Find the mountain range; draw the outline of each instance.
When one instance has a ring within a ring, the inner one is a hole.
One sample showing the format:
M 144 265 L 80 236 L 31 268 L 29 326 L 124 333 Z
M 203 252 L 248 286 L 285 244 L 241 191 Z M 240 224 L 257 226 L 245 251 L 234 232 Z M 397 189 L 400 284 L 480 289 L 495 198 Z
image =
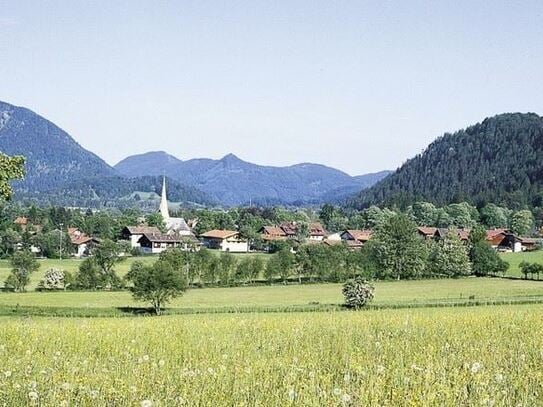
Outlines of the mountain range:
M 14 182 L 15 199 L 52 204 L 92 207 L 137 205 L 153 207 L 164 174 L 168 177 L 169 197 L 173 201 L 182 203 L 225 206 L 251 203 L 260 204 L 307 204 L 340 199 L 371 185 L 388 175 L 388 171 L 354 177 L 335 169 L 321 165 L 307 163 L 284 167 L 261 166 L 244 161 L 231 154 L 219 160 L 201 159 L 182 161 L 164 152 L 154 152 L 129 157 L 112 167 L 97 155 L 83 148 L 66 132 L 50 121 L 28 109 L 0 101 L 0 151 L 10 155 L 22 155 L 26 157 L 26 178 L 22 181 Z
M 362 208 L 372 204 L 405 207 L 419 200 L 444 205 L 453 202 L 466 201 L 478 206 L 493 203 L 513 208 L 534 207 L 543 207 L 543 118 L 534 113 L 506 113 L 487 118 L 481 122 L 451 134 L 447 133 L 437 139 L 422 153 L 409 160 L 390 176 L 358 194 L 350 200 L 351 206 Z
M 157 176 L 163 174 L 183 184 L 193 186 L 209 194 L 217 201 L 227 205 L 241 205 L 250 203 L 265 204 L 278 204 L 282 203 L 297 204 L 317 203 L 346 197 L 371 185 L 388 175 L 388 171 L 353 177 L 339 170 L 318 164 L 305 163 L 284 167 L 262 166 L 242 160 L 233 154 L 229 154 L 218 160 L 208 159 L 194 159 L 183 161 L 165 152 L 150 152 L 145 154 L 130 156 L 113 167 L 123 176 L 134 177 L 149 175 Z

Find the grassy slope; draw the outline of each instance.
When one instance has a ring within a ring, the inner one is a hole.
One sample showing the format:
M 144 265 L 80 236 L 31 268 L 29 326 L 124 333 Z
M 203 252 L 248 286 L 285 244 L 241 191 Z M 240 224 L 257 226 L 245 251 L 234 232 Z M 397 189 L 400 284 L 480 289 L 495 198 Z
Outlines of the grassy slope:
M 538 296 L 543 297 L 543 283 L 531 281 L 507 280 L 492 278 L 467 278 L 463 279 L 407 281 L 393 282 L 377 282 L 375 304 L 423 303 L 427 302 L 465 300 L 472 296 L 478 300 L 485 299 L 520 298 Z M 314 285 L 301 285 L 224 288 L 210 288 L 189 290 L 183 297 L 174 300 L 170 306 L 177 308 L 200 308 L 243 307 L 305 305 L 312 303 L 329 304 L 342 304 L 341 284 L 316 284 Z M 142 305 L 134 302 L 129 292 L 55 292 L 51 293 L 30 292 L 26 293 L 0 293 L 0 305 L 41 306 L 105 308 Z
M 511 265 L 506 275 L 510 276 L 521 277 L 523 276 L 520 270 L 519 264 L 523 261 L 531 262 L 535 262 L 543 264 L 543 250 L 538 251 L 522 253 L 504 253 L 500 256 Z

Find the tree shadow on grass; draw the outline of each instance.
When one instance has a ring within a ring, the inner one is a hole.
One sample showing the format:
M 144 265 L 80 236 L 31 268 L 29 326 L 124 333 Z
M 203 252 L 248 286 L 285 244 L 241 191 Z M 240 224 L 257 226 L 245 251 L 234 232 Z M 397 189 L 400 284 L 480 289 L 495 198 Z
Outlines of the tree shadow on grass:
M 153 308 L 149 307 L 117 307 L 116 309 L 124 313 L 135 315 L 156 315 L 155 311 Z

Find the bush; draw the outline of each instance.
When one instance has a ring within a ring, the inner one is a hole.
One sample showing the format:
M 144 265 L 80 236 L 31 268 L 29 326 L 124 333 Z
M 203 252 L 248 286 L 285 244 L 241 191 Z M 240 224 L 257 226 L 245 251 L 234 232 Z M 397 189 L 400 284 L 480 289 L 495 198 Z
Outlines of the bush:
M 69 287 L 73 283 L 73 279 L 70 273 L 66 271 L 54 268 L 51 268 L 46 271 L 43 278 L 40 282 L 37 288 L 38 291 L 55 290 L 64 290 Z
M 374 287 L 368 282 L 364 279 L 360 277 L 355 278 L 347 281 L 344 285 L 342 291 L 345 298 L 345 303 L 347 307 L 351 308 L 358 309 L 364 306 L 374 298 Z

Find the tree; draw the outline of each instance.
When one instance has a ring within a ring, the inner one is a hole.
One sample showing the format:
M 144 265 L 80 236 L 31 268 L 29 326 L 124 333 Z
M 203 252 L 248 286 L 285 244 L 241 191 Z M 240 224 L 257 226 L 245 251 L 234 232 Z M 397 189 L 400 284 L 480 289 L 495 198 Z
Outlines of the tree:
M 428 261 L 428 270 L 431 274 L 440 276 L 455 277 L 463 276 L 471 274 L 471 266 L 467 248 L 455 232 L 449 231 L 445 237 L 433 245 Z
M 422 226 L 435 226 L 437 219 L 437 211 L 435 205 L 431 203 L 425 202 L 417 202 L 412 205 L 409 212 L 412 217 L 417 225 Z
M 21 156 L 13 156 L 11 157 L 0 152 L 0 200 L 10 200 L 13 194 L 13 190 L 10 184 L 10 181 L 16 179 L 22 179 L 25 173 L 24 166 L 25 162 L 25 158 Z
M 521 210 L 512 214 L 511 219 L 511 231 L 516 234 L 522 236 L 528 234 L 531 230 L 533 226 L 533 222 L 534 220 L 531 211 L 527 210 Z
M 415 224 L 405 214 L 397 214 L 387 219 L 376 231 L 373 238 L 367 243 L 371 260 L 374 265 L 379 278 L 394 278 L 399 280 L 402 278 L 412 278 L 419 277 L 422 273 L 425 267 L 427 256 L 427 248 L 425 242 L 418 236 Z
M 70 286 L 73 280 L 71 274 L 66 271 L 55 268 L 49 268 L 45 273 L 43 278 L 40 282 L 38 286 L 39 290 L 64 290 Z
M 14 253 L 10 261 L 12 269 L 10 274 L 5 282 L 5 286 L 16 291 L 22 292 L 26 291 L 26 287 L 29 283 L 31 274 L 39 269 L 40 265 L 33 254 L 28 251 L 20 251 Z
M 488 204 L 480 210 L 481 222 L 485 225 L 490 228 L 503 228 L 507 227 L 508 219 L 508 210 L 504 208 L 498 206 L 494 204 Z
M 295 265 L 295 259 L 293 253 L 288 249 L 284 249 L 276 253 L 271 256 L 266 266 L 266 275 L 271 283 L 274 276 L 280 275 L 283 281 L 286 284 L 288 277 L 293 273 Z
M 116 275 L 114 267 L 118 263 L 125 259 L 120 256 L 121 252 L 121 247 L 116 243 L 107 239 L 101 242 L 93 251 L 94 259 L 102 275 L 104 285 L 113 288 L 118 288 L 122 286 L 122 280 Z
M 156 315 L 160 315 L 164 305 L 172 299 L 182 294 L 187 289 L 187 282 L 179 272 L 174 270 L 170 263 L 159 260 L 152 265 L 147 265 L 139 266 L 131 270 L 129 279 L 133 284 L 130 289 L 134 298 L 139 301 L 146 301 L 151 303 Z
M 221 285 L 226 286 L 230 284 L 234 271 L 236 267 L 237 260 L 231 253 L 227 252 L 222 252 L 219 258 L 219 279 Z
M 74 280 L 74 286 L 78 289 L 94 290 L 102 286 L 104 281 L 103 276 L 100 272 L 98 267 L 94 258 L 86 258 L 79 266 L 78 270 L 75 275 Z
M 357 277 L 347 281 L 343 286 L 342 292 L 344 296 L 346 306 L 350 308 L 358 309 L 364 306 L 374 298 L 374 287 L 361 277 Z
M 154 226 L 156 227 L 163 232 L 165 232 L 165 224 L 164 219 L 161 214 L 162 213 L 156 212 L 152 213 L 151 213 L 146 216 L 146 222 L 148 226 Z

